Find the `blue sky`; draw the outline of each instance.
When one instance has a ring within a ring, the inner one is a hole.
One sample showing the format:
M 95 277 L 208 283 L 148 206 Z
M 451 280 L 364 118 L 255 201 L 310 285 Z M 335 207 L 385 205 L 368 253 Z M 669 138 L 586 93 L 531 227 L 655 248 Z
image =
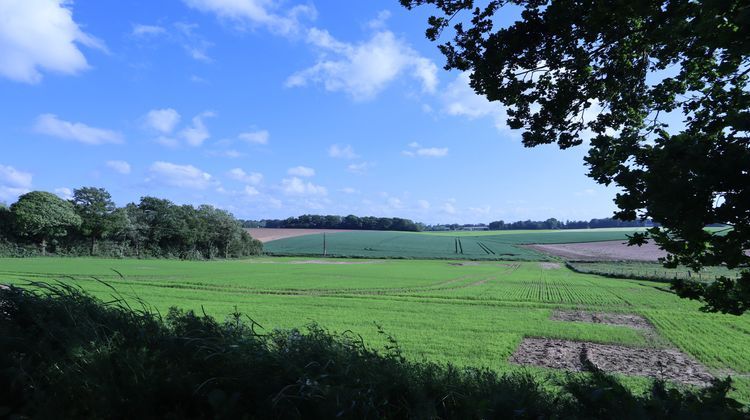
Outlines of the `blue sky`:
M 395 1 L 338 1 L 208 0 L 118 1 L 0 0 L 0 143 L 0 200 L 9 203 L 26 190 L 48 190 L 65 196 L 81 185 L 107 188 L 119 205 L 153 194 L 180 203 L 206 203 L 230 210 L 240 219 L 281 218 L 306 213 L 347 214 L 407 217 L 429 223 L 556 218 L 585 219 L 612 215 L 614 190 L 598 185 L 584 175 L 585 146 L 563 151 L 549 145 L 528 150 L 520 144 L 520 134 L 505 127 L 502 107 L 475 96 L 466 83 L 468 75 L 443 70 L 444 59 L 423 34 L 428 10 L 406 11 Z

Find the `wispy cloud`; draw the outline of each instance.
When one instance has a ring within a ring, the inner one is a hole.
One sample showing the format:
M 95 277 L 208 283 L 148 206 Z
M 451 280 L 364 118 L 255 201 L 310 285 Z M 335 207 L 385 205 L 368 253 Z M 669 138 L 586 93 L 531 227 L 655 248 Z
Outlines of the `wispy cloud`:
M 402 155 L 410 157 L 444 157 L 448 155 L 449 148 L 431 147 L 422 147 L 418 142 L 409 143 L 409 149 L 401 152 Z
M 130 174 L 131 170 L 131 166 L 128 162 L 120 160 L 111 160 L 106 162 L 106 166 L 116 172 L 125 175 Z
M 162 184 L 174 187 L 201 190 L 214 186 L 216 182 L 210 174 L 199 169 L 191 165 L 182 165 L 169 162 L 157 161 L 152 164 L 149 170 L 150 176 L 148 181 Z
M 304 181 L 297 177 L 283 179 L 281 185 L 282 190 L 286 195 L 309 196 L 324 196 L 328 193 L 325 187 Z
M 121 134 L 112 130 L 92 127 L 82 123 L 65 121 L 60 119 L 55 114 L 43 114 L 37 117 L 34 128 L 37 133 L 43 134 L 62 139 L 75 141 L 86 144 L 93 145 L 99 145 L 109 143 L 122 143 L 123 139 Z
M 307 167 L 303 166 L 299 166 L 288 169 L 287 173 L 290 175 L 298 176 L 303 177 L 311 177 L 315 175 L 315 170 L 312 168 Z
M 351 145 L 344 145 L 334 144 L 329 147 L 328 152 L 329 156 L 335 158 L 351 159 L 355 159 L 359 157 L 355 152 Z

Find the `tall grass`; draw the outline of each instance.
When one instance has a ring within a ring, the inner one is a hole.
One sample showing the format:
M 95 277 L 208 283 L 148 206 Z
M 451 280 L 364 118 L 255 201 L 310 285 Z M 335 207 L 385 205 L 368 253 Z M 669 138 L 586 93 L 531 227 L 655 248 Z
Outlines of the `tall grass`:
M 174 309 L 163 315 L 142 304 L 132 307 L 114 293 L 111 300 L 103 302 L 70 285 L 39 283 L 28 289 L 0 287 L 0 416 L 43 418 L 476 418 L 588 418 L 599 417 L 624 418 L 742 418 L 747 415 L 737 403 L 725 396 L 731 385 L 725 381 L 703 390 L 675 389 L 656 381 L 647 395 L 634 395 L 612 377 L 597 373 L 571 376 L 562 381 L 540 380 L 523 373 L 500 375 L 488 370 L 410 361 L 403 357 L 397 342 L 390 337 L 385 349 L 371 349 L 357 336 L 350 333 L 334 334 L 314 324 L 303 330 L 266 330 L 242 314 L 232 313 L 222 322 L 204 314 Z

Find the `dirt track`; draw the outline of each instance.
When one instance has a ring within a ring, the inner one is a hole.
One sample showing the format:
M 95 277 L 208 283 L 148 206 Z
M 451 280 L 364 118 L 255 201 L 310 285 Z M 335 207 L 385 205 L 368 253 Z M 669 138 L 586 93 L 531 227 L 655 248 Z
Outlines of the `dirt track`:
M 628 246 L 626 242 L 619 240 L 617 241 L 589 242 L 579 243 L 555 244 L 542 244 L 528 245 L 529 248 L 548 254 L 565 258 L 570 260 L 585 261 L 656 261 L 661 257 L 665 257 L 667 253 L 652 242 L 642 246 Z
M 324 233 L 335 233 L 349 231 L 351 230 L 337 229 L 296 229 L 274 228 L 247 228 L 248 233 L 254 238 L 259 240 L 264 243 L 275 240 L 306 235 Z

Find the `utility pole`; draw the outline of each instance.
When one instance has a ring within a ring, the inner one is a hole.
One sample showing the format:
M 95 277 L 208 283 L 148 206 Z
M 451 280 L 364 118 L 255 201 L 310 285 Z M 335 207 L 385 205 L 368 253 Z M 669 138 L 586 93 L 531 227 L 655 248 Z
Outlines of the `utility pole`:
M 324 231 L 323 236 L 323 255 L 326 256 L 327 256 L 326 238 L 326 234 Z

